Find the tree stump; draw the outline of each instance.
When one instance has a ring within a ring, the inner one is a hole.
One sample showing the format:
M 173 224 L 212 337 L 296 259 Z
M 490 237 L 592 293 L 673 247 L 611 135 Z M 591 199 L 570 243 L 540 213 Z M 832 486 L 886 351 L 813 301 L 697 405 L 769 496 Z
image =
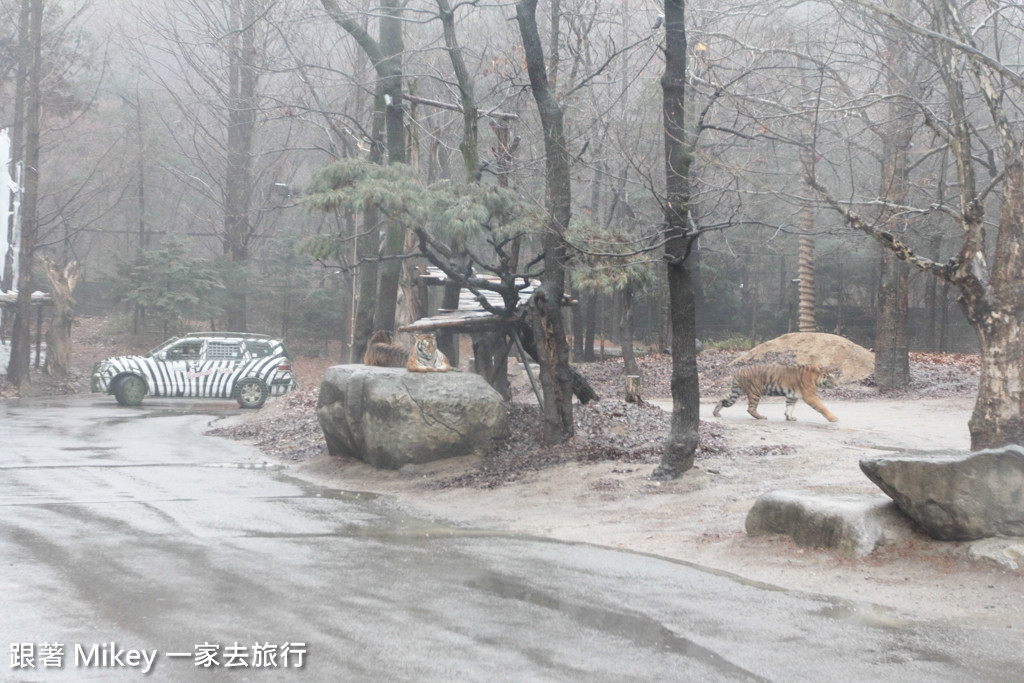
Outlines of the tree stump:
M 641 388 L 641 376 L 637 375 L 627 375 L 625 378 L 625 401 L 631 403 L 642 403 L 643 401 L 640 394 Z

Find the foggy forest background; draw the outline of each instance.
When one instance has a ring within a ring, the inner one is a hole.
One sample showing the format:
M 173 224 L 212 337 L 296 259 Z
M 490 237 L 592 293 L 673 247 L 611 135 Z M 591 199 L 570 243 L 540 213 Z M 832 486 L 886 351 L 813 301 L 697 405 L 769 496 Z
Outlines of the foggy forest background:
M 75 295 L 79 313 L 116 313 L 124 329 L 159 334 L 185 332 L 198 322 L 278 335 L 305 342 L 342 340 L 347 358 L 361 271 L 370 259 L 356 247 L 368 228 L 359 212 L 313 210 L 305 198 L 318 170 L 338 160 L 368 159 L 384 142 L 373 120 L 378 73 L 367 53 L 318 0 L 109 0 L 103 3 L 45 1 L 43 31 L 37 252 L 59 264 L 75 261 L 84 267 Z M 904 112 L 893 106 L 891 35 L 880 20 L 841 2 L 737 2 L 714 0 L 687 7 L 689 94 L 693 141 L 690 220 L 701 232 L 694 258 L 698 337 L 707 343 L 744 344 L 797 330 L 800 242 L 812 237 L 815 327 L 873 346 L 884 260 L 877 244 L 854 230 L 806 184 L 805 140 L 814 139 L 816 171 L 834 195 L 870 219 L 881 220 L 879 177 L 894 123 L 904 118 L 912 169 L 899 230 L 927 256 L 941 263 L 957 251 L 960 227 L 943 205 L 956 203 L 956 170 L 926 112 L 941 111 L 941 54 L 904 33 L 900 69 Z M 578 361 L 599 354 L 602 337 L 618 343 L 628 325 L 639 345 L 668 348 L 667 293 L 655 248 L 664 218 L 664 154 L 660 80 L 665 70 L 660 3 L 649 0 L 556 0 L 538 5 L 549 70 L 564 110 L 573 192 L 569 290 L 578 301 L 568 323 Z M 440 15 L 448 8 L 479 113 L 480 181 L 510 189 L 526 207 L 544 207 L 544 146 L 512 3 L 410 0 L 401 4 L 338 0 L 336 8 L 376 39 L 383 7 L 401 8 L 404 147 L 407 160 L 423 188 L 466 181 L 460 96 Z M 910 348 L 973 351 L 978 344 L 956 305 L 955 289 L 907 268 Z M 20 14 L 31 0 L 2 0 L 0 127 L 15 127 Z M 995 2 L 963 4 L 995 27 L 981 38 L 999 42 L 1009 64 L 1020 50 L 1021 12 L 1000 13 Z M 406 322 L 434 310 L 439 292 L 425 303 L 409 277 L 421 260 L 409 259 L 404 270 L 398 317 Z M 527 229 L 523 259 L 538 255 L 540 240 Z M 979 115 L 975 134 L 983 141 L 995 135 Z M 974 93 L 966 106 L 982 109 L 981 97 Z M 32 286 L 49 289 L 40 270 Z M 408 239 L 401 251 L 414 254 L 417 244 Z M 614 260 L 594 254 L 629 254 Z

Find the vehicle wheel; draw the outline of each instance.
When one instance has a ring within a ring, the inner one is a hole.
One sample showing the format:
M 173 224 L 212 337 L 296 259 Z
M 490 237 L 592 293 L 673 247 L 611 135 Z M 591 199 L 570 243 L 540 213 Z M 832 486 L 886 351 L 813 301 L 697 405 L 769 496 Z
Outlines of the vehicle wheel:
M 139 406 L 147 392 L 145 381 L 140 377 L 133 375 L 129 375 L 118 380 L 114 388 L 114 395 L 119 404 L 126 406 Z
M 235 397 L 241 407 L 245 409 L 258 409 L 264 404 L 268 397 L 269 391 L 266 385 L 260 380 L 251 379 L 249 380 L 244 380 L 237 385 L 235 391 Z

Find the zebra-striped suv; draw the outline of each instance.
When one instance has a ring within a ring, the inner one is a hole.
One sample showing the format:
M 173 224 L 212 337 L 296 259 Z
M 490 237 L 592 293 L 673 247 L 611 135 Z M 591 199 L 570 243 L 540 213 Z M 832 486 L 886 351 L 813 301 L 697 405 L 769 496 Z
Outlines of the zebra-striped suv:
M 138 406 L 145 396 L 162 397 L 235 399 L 242 408 L 260 408 L 270 396 L 279 396 L 295 388 L 291 361 L 282 342 L 264 335 L 237 333 L 211 333 L 191 333 L 181 338 L 172 338 L 144 355 L 107 358 L 94 365 L 91 381 L 91 392 L 113 394 L 120 405 Z

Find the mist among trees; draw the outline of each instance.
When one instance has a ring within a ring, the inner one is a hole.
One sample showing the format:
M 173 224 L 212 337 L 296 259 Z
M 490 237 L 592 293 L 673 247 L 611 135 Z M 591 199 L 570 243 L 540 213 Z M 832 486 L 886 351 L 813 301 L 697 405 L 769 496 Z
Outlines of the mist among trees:
M 360 358 L 369 334 L 426 316 L 479 274 L 495 275 L 511 312 L 518 283 L 538 279 L 530 326 L 543 371 L 545 434 L 554 442 L 572 435 L 572 364 L 600 357 L 602 342 L 620 345 L 628 364 L 639 349 L 673 350 L 673 428 L 660 474 L 678 477 L 697 443 L 695 337 L 707 344 L 751 343 L 796 330 L 836 332 L 876 351 L 876 382 L 897 387 L 908 382 L 907 350 L 981 351 L 983 371 L 971 432 L 974 447 L 1024 442 L 1024 252 L 1024 15 L 1013 3 L 916 0 L 685 3 L 681 0 L 520 0 L 516 2 L 429 0 L 180 0 L 0 0 L 0 123 L 13 140 L 11 175 L 22 180 L 20 237 L 4 268 L 3 290 L 20 292 L 2 322 L 13 349 L 7 380 L 27 382 L 32 313 L 27 294 L 73 263 L 78 309 L 119 315 L 126 330 L 176 333 L 197 325 L 272 333 L 309 341 L 341 340 L 343 361 Z M 424 298 L 416 274 L 427 263 L 443 267 L 456 285 Z

